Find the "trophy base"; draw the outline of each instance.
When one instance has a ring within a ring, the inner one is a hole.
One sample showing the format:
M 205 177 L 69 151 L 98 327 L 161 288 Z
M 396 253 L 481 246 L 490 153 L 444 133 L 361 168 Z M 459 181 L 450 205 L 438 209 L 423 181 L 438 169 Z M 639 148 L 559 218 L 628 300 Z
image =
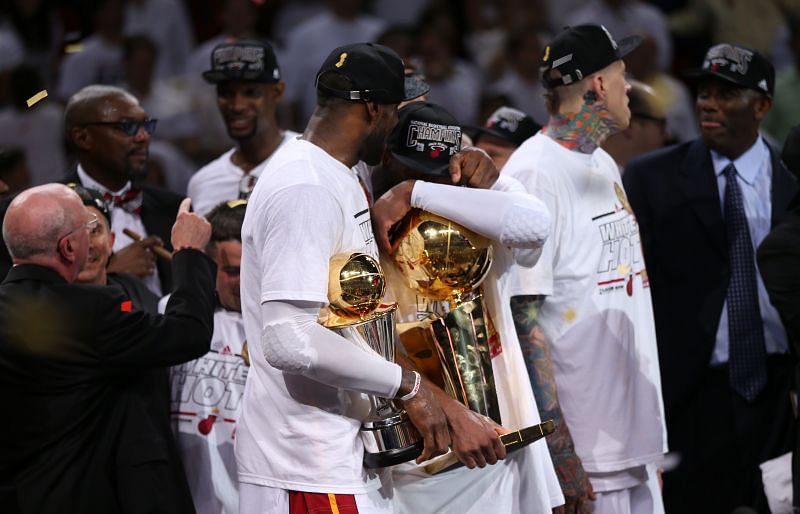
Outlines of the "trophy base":
M 555 423 L 552 419 L 545 422 L 503 435 L 499 437 L 507 452 L 510 453 L 525 447 L 536 441 L 545 437 L 555 431 Z M 423 468 L 426 473 L 433 475 L 455 469 L 463 465 L 455 456 L 452 451 L 428 462 Z
M 361 434 L 365 449 L 363 462 L 366 468 L 377 468 L 386 467 L 402 463 L 417 458 L 423 451 L 423 440 L 411 422 L 405 411 L 391 413 L 388 417 L 369 419 L 362 424 Z

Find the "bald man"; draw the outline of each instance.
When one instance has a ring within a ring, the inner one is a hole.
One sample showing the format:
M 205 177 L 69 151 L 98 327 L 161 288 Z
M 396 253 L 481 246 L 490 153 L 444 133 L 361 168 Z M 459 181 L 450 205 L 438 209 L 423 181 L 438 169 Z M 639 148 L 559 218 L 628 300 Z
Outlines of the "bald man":
M 24 191 L 11 202 L 3 222 L 3 238 L 15 264 L 0 287 L 0 389 L 4 392 L 7 417 L 0 425 L 0 512 L 28 513 L 195 512 L 169 427 L 160 422 L 147 396 L 152 390 L 150 370 L 195 359 L 209 351 L 213 317 L 215 264 L 201 252 L 210 239 L 210 227 L 205 220 L 189 212 L 189 200 L 182 204 L 172 231 L 172 245 L 178 249 L 173 259 L 174 292 L 163 316 L 153 316 L 133 309 L 131 301 L 114 288 L 73 283 L 87 262 L 90 231 L 99 220 L 88 213 L 78 195 L 65 185 L 49 184 Z

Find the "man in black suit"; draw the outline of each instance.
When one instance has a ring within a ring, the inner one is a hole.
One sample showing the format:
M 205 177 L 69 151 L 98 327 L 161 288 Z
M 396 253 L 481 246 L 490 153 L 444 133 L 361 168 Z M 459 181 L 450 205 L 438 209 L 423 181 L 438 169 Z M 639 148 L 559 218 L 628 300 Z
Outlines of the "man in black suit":
M 653 299 L 670 449 L 682 457 L 676 470 L 665 474 L 664 495 L 667 512 L 726 512 L 744 504 L 767 513 L 758 464 L 789 450 L 792 419 L 789 397 L 793 365 L 784 328 L 755 267 L 754 249 L 783 216 L 798 187 L 772 148 L 758 134 L 760 123 L 772 104 L 774 69 L 759 53 L 724 43 L 708 50 L 702 67 L 690 73 L 699 80 L 696 106 L 703 138 L 642 156 L 628 164 L 623 182 L 640 227 Z
M 782 223 L 773 229 L 758 248 L 757 257 L 759 268 L 772 303 L 779 312 L 788 332 L 795 354 L 800 350 L 800 195 L 793 200 L 790 212 Z M 782 158 L 785 165 L 796 177 L 800 176 L 800 125 L 791 128 L 783 147 Z M 794 506 L 800 507 L 800 432 L 796 430 L 796 440 L 793 454 L 792 469 Z M 800 373 L 800 368 L 796 368 L 796 380 Z
M 203 355 L 209 350 L 213 319 L 215 265 L 201 251 L 209 241 L 210 227 L 205 220 L 189 212 L 189 200 L 182 204 L 172 234 L 175 289 L 164 316 L 154 316 L 134 310 L 130 300 L 111 287 L 73 284 L 88 258 L 90 229 L 97 223 L 96 215 L 90 217 L 76 193 L 63 185 L 51 184 L 24 191 L 11 202 L 3 222 L 3 236 L 15 264 L 0 287 L 0 383 L 11 415 L 0 426 L 0 479 L 3 483 L 0 511 L 15 513 L 194 513 L 187 484 L 169 432 L 148 406 L 150 369 L 181 363 Z
M 170 263 L 155 258 L 150 248 L 163 241 L 169 250 L 170 229 L 177 213 L 182 196 L 140 183 L 146 171 L 150 136 L 156 127 L 156 120 L 149 119 L 135 97 L 123 89 L 109 86 L 92 85 L 81 89 L 70 98 L 65 109 L 65 132 L 69 142 L 76 153 L 78 164 L 64 179 L 64 183 L 73 183 L 99 190 L 112 206 L 112 222 L 119 234 L 114 248 L 115 252 L 109 264 L 109 271 L 131 273 L 138 276 L 158 296 L 171 290 Z M 11 267 L 11 262 L 6 252 L 0 252 L 0 277 Z M 142 241 L 133 242 L 121 232 L 125 227 L 145 237 Z

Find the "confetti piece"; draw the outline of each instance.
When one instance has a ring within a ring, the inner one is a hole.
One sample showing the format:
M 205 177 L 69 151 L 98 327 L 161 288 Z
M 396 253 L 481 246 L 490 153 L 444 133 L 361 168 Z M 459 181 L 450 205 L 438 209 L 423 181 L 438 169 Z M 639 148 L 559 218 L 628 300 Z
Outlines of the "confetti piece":
M 64 50 L 67 54 L 77 53 L 82 51 L 83 47 L 82 43 L 74 43 L 66 46 Z
M 575 310 L 571 308 L 569 308 L 564 312 L 563 317 L 565 321 L 569 322 L 573 321 L 576 317 L 576 315 L 577 315 Z
M 618 273 L 623 275 L 628 273 L 631 269 L 630 265 L 626 263 L 622 263 L 618 265 L 617 270 Z
M 32 107 L 32 106 L 48 96 L 48 92 L 45 90 L 41 90 L 41 91 L 37 93 L 31 97 L 26 101 L 28 108 Z

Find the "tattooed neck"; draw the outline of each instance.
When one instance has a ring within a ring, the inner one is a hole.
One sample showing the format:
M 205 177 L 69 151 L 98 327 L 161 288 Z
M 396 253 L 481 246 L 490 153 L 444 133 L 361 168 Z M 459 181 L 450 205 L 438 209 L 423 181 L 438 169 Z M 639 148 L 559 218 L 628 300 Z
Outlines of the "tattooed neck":
M 610 113 L 604 105 L 598 102 L 589 103 L 585 102 L 577 113 L 552 115 L 543 132 L 563 146 L 571 150 L 583 153 L 592 153 L 609 136 L 618 131 L 618 127 L 611 117 Z

